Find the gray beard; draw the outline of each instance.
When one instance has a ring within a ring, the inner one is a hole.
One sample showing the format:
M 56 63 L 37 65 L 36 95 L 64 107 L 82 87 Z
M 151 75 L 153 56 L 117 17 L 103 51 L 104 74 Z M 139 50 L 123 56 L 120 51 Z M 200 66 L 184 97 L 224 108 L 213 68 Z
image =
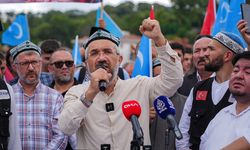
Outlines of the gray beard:
M 64 84 L 66 84 L 70 82 L 71 81 L 71 77 L 69 76 L 65 76 L 67 77 L 57 77 L 56 81 L 59 83 Z

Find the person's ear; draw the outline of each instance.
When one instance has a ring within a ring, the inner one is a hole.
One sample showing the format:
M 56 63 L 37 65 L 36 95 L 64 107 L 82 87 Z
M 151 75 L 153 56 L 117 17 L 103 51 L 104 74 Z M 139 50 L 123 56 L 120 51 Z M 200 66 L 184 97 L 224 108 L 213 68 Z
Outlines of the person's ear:
M 51 73 L 53 73 L 54 69 L 52 64 L 49 63 L 48 66 L 48 71 Z
M 119 63 L 120 65 L 123 60 L 123 56 L 119 55 L 118 57 L 120 58 L 118 58 L 119 60 L 118 59 Z
M 234 56 L 234 53 L 230 50 L 229 50 L 225 52 L 224 57 L 224 62 L 229 62 L 230 61 L 231 62 Z

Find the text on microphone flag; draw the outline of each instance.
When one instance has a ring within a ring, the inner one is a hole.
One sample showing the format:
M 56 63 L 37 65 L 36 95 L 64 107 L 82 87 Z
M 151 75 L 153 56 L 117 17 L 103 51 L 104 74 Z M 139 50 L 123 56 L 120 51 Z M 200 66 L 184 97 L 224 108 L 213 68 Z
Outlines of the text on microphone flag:
M 122 110 L 125 117 L 129 120 L 130 120 L 132 115 L 134 115 L 138 117 L 140 116 L 141 112 L 141 108 L 139 103 L 135 100 L 131 100 L 123 102 L 122 106 Z

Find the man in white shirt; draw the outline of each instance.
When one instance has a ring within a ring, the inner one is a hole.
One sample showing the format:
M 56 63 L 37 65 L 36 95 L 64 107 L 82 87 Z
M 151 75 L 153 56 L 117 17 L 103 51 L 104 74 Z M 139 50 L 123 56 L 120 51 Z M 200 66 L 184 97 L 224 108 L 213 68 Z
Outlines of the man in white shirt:
M 235 54 L 244 52 L 243 45 L 241 41 L 237 35 L 230 33 L 223 32 L 219 32 L 214 36 L 212 41 L 208 45 L 208 51 L 205 52 L 205 69 L 208 71 L 212 71 L 216 72 L 216 76 L 203 81 L 197 83 L 191 91 L 189 95 L 185 104 L 183 112 L 179 125 L 179 127 L 183 135 L 183 139 L 176 141 L 176 145 L 177 149 L 182 150 L 190 149 L 197 150 L 199 149 L 200 141 L 200 137 L 204 132 L 206 128 L 209 123 L 218 112 L 225 107 L 232 104 L 233 100 L 228 89 L 229 78 L 233 68 L 233 66 L 231 62 Z
M 136 100 L 141 106 L 142 111 L 139 120 L 142 129 L 144 133 L 144 145 L 150 145 L 149 130 L 149 108 L 154 99 L 160 95 L 166 95 L 170 97 L 175 93 L 182 83 L 183 73 L 181 62 L 176 52 L 172 50 L 161 31 L 159 22 L 156 20 L 145 19 L 140 27 L 140 32 L 154 41 L 157 47 L 159 58 L 162 64 L 161 70 L 161 74 L 153 78 L 138 76 L 134 78 L 126 80 L 122 80 L 118 78 L 117 73 L 119 67 L 122 59 L 118 52 L 118 48 L 120 41 L 119 39 L 107 31 L 102 29 L 99 29 L 89 37 L 85 45 L 86 49 L 86 66 L 91 75 L 90 81 L 82 85 L 75 86 L 69 89 L 65 96 L 65 101 L 63 109 L 59 118 L 59 125 L 63 132 L 69 135 L 76 132 L 77 136 L 77 149 L 97 150 L 104 144 L 112 150 L 126 150 L 130 149 L 130 143 L 133 138 L 133 133 L 131 123 L 124 117 L 122 110 L 122 103 L 129 100 Z M 107 82 L 107 88 L 103 91 L 99 90 L 99 80 L 103 80 Z
M 225 148 L 230 148 L 228 145 L 233 142 L 240 138 L 246 142 L 246 147 L 242 147 L 244 144 L 239 145 L 234 148 L 238 149 L 242 148 L 249 149 L 250 147 L 250 119 L 249 121 L 250 115 L 250 89 L 249 91 L 250 85 L 250 51 L 241 53 L 237 55 L 233 60 L 234 67 L 229 83 L 229 87 L 230 91 L 236 100 L 233 104 L 221 110 L 209 124 L 204 134 L 202 135 L 200 149 L 203 150 L 219 150 Z

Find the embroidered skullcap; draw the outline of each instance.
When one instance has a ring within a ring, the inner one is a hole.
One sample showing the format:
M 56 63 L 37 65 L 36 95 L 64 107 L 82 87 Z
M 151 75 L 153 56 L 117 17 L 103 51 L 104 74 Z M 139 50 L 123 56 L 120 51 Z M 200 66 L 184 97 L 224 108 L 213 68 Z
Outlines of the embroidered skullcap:
M 114 43 L 115 43 L 118 47 L 120 43 L 120 39 L 112 34 L 107 30 L 99 27 L 92 27 L 90 33 L 89 37 L 85 42 L 83 45 L 84 49 L 85 47 L 85 50 L 92 41 L 104 39 L 109 40 Z
M 10 53 L 13 59 L 14 60 L 17 56 L 18 55 L 22 52 L 29 50 L 32 50 L 38 52 L 40 54 L 41 54 L 41 50 L 40 47 L 39 47 L 30 41 L 28 40 L 18 45 L 10 50 Z
M 244 50 L 243 42 L 241 40 L 237 35 L 232 33 L 226 32 L 220 32 L 216 34 L 213 38 L 232 51 L 237 54 L 240 53 L 242 53 Z

